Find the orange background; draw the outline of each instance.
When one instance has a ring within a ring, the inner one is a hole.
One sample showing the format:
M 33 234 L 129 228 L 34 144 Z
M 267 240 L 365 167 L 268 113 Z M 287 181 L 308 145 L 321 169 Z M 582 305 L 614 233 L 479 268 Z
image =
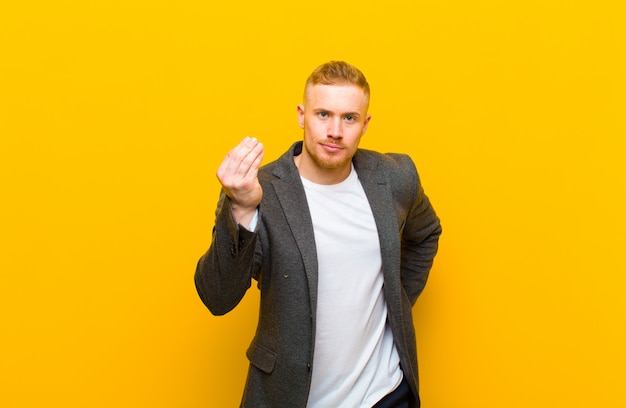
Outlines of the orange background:
M 427 288 L 415 308 L 424 404 L 425 408 L 610 407 L 626 406 L 623 383 L 626 364 L 625 158 L 626 148 L 626 15 L 621 1 L 511 0 L 363 1 L 350 4 L 325 0 L 313 3 L 178 1 L 62 1 L 26 0 L 0 3 L 0 84 L 1 270 L 0 407 L 226 407 L 238 405 L 247 367 L 244 353 L 255 328 L 258 293 L 253 289 L 231 315 L 213 318 L 196 296 L 192 278 L 196 261 L 209 244 L 218 187 L 214 172 L 225 153 L 245 135 L 257 136 L 266 146 L 266 163 L 302 137 L 295 117 L 305 78 L 317 65 L 331 59 L 344 59 L 363 69 L 372 87 L 371 123 L 361 147 L 409 153 L 417 163 L 425 186 L 444 224 L 441 248 Z

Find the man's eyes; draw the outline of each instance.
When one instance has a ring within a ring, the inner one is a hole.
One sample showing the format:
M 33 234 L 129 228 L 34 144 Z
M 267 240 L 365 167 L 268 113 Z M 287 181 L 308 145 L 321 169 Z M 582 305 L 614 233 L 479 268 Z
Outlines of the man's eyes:
M 346 120 L 350 122 L 356 121 L 356 116 L 352 115 L 347 115 L 343 118 Z M 329 113 L 327 112 L 318 112 L 318 116 L 321 118 L 326 118 L 330 117 Z

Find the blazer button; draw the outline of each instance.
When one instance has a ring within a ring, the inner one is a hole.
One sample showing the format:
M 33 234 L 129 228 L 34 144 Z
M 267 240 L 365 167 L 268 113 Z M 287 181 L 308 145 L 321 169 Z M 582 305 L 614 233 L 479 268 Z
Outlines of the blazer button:
M 233 257 L 235 257 L 237 253 L 236 247 L 233 244 L 230 248 L 230 252 Z

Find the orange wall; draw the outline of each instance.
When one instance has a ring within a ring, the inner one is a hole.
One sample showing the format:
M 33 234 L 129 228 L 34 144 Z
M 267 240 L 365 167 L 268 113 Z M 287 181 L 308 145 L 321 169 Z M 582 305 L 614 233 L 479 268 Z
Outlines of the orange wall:
M 626 405 L 622 374 L 626 363 L 626 263 L 623 252 L 626 230 L 624 181 L 626 174 L 626 34 L 622 1 L 513 0 L 363 1 L 350 4 L 332 1 L 274 6 L 267 2 L 157 1 L 27 1 L 0 4 L 0 207 L 2 335 L 0 339 L 0 407 L 226 407 L 238 404 L 247 366 L 244 352 L 255 328 L 258 293 L 251 291 L 237 310 L 222 318 L 212 317 L 196 296 L 193 281 L 194 264 L 209 243 L 218 186 L 214 173 L 225 152 L 247 134 L 259 137 L 266 146 L 266 162 L 275 158 L 302 135 L 295 118 L 304 79 L 315 66 L 329 59 L 346 59 L 363 69 L 372 85 L 371 124 L 362 147 L 410 153 L 418 164 L 426 188 L 444 223 L 441 247 L 428 288 L 415 308 L 425 408 L 613 407 Z

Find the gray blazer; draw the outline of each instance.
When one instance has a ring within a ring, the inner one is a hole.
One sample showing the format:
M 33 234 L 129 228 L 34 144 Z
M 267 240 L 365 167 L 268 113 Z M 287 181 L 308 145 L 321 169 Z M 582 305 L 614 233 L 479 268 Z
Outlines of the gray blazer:
M 316 326 L 317 286 L 317 258 L 312 225 L 303 185 L 293 159 L 302 149 L 302 142 L 297 142 L 277 160 L 261 168 L 258 176 L 264 192 L 259 209 L 259 221 L 255 232 L 250 232 L 236 223 L 228 200 L 222 191 L 217 209 L 211 245 L 207 253 L 200 258 L 195 275 L 195 282 L 200 298 L 213 314 L 222 315 L 234 309 L 255 278 L 261 294 L 258 328 L 247 353 L 250 364 L 241 407 L 292 408 L 306 407 L 311 378 Z M 413 161 L 407 155 L 385 154 L 359 149 L 353 159 L 354 166 L 370 203 L 380 238 L 385 295 L 390 323 L 404 374 L 418 401 L 418 372 L 412 308 L 424 287 L 436 253 L 441 229 L 440 222 L 422 188 Z

